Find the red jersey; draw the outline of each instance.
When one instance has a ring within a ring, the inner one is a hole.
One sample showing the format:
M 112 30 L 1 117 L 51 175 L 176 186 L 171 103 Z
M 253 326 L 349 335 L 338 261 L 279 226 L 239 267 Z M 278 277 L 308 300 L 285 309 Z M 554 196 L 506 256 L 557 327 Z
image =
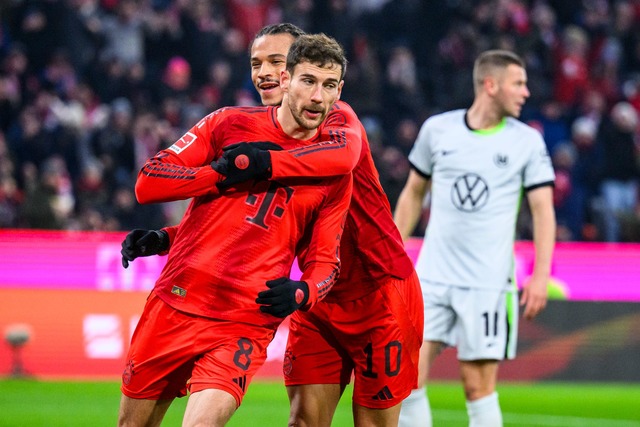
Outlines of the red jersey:
M 283 132 L 277 120 L 275 107 L 232 107 L 218 110 L 204 118 L 171 147 L 161 151 L 144 165 L 138 176 L 136 194 L 140 203 L 161 202 L 194 197 L 171 241 L 171 251 L 154 291 L 160 298 L 177 310 L 202 316 L 263 325 L 277 325 L 282 320 L 261 312 L 255 302 L 258 292 L 266 289 L 265 281 L 289 275 L 293 261 L 297 256 L 303 280 L 309 284 L 310 294 L 307 309 L 326 296 L 336 280 L 339 267 L 338 248 L 346 211 L 349 205 L 352 183 L 351 174 L 327 178 L 307 177 L 245 182 L 220 194 L 214 184 L 224 178 L 211 168 L 210 163 L 221 156 L 223 147 L 241 141 L 271 141 L 287 149 L 295 149 L 319 142 L 319 135 L 308 141 L 293 139 Z
M 365 129 L 350 106 L 340 100 L 334 106 L 321 127 L 321 143 L 307 146 L 299 150 L 271 152 L 272 179 L 300 176 L 334 176 L 353 170 L 353 193 L 341 244 L 341 265 L 340 275 L 327 300 L 350 300 L 359 298 L 375 289 L 389 277 L 404 279 L 410 276 L 414 270 L 413 263 L 406 253 L 401 236 L 394 222 L 388 199 L 379 181 L 379 175 L 373 160 Z

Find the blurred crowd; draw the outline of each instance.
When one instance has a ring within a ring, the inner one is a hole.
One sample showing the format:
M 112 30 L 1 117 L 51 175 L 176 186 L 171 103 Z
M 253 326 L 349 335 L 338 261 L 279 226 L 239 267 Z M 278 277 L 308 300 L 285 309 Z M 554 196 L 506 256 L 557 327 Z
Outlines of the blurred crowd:
M 423 121 L 435 112 L 470 106 L 473 98 L 471 71 L 476 54 L 490 48 L 507 48 L 526 59 L 531 96 L 520 119 L 542 131 L 557 172 L 555 192 L 559 240 L 614 241 L 640 241 L 640 124 L 640 0 L 477 0 L 473 1 L 361 0 L 14 0 L 0 3 L 0 227 L 82 230 L 127 230 L 133 228 L 155 228 L 179 222 L 187 202 L 142 206 L 136 202 L 133 190 L 138 170 L 151 155 L 170 145 L 207 113 L 226 105 L 257 105 L 259 101 L 250 81 L 248 48 L 255 32 L 268 23 L 292 22 L 309 32 L 325 32 L 343 43 L 350 60 L 342 99 L 351 104 L 365 125 L 383 185 L 393 207 L 409 171 L 407 156 Z M 517 228 L 518 238 L 532 238 L 525 208 Z M 424 220 L 415 233 L 423 233 Z

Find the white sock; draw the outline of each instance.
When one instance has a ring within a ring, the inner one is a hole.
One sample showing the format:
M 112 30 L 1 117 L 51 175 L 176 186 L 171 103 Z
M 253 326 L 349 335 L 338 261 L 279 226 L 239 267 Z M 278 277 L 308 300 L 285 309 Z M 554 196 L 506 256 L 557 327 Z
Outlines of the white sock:
M 425 388 L 420 388 L 418 389 L 414 389 L 411 393 L 402 403 L 398 427 L 432 427 L 432 419 L 430 407 Z
M 498 394 L 495 392 L 480 399 L 473 401 L 467 401 L 466 403 L 469 420 L 469 427 L 502 427 L 503 425 L 501 409 L 499 405 Z

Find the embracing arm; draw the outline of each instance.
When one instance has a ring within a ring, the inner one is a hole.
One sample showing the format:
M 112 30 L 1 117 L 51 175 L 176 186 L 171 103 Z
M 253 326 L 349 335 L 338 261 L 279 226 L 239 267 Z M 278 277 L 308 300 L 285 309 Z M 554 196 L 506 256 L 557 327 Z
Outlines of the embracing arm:
M 211 162 L 221 154 L 221 150 L 216 149 L 213 139 L 213 115 L 209 115 L 193 127 L 170 147 L 159 152 L 145 163 L 139 172 L 135 187 L 136 196 L 140 204 L 182 200 L 197 196 L 220 194 L 215 184 L 225 177 L 212 168 Z
M 139 203 L 143 204 L 182 200 L 197 196 L 220 194 L 215 184 L 225 177 L 216 171 L 208 164 L 204 166 L 187 166 L 178 161 L 164 149 L 144 164 L 139 173 L 135 187 L 135 192 Z
M 350 204 L 352 188 L 352 178 L 350 174 L 340 179 L 340 184 L 335 186 L 331 196 L 318 214 L 312 229 L 308 242 L 303 242 L 299 245 L 300 249 L 297 255 L 302 276 L 300 280 L 305 281 L 309 286 L 309 299 L 303 309 L 308 309 L 324 298 L 337 280 L 340 266 L 339 247 L 347 212 Z
M 283 319 L 298 309 L 307 310 L 325 297 L 337 279 L 340 266 L 339 255 L 339 244 L 350 200 L 352 185 L 350 173 L 339 180 L 339 184 L 332 187 L 331 192 L 311 225 L 311 229 L 307 229 L 305 235 L 297 244 L 298 249 L 296 253 L 302 276 L 299 280 L 293 280 L 288 277 L 281 277 L 266 282 L 268 289 L 258 293 L 256 303 L 260 305 L 261 311 Z
M 287 177 L 324 177 L 344 175 L 351 172 L 358 162 L 360 157 L 363 141 L 366 137 L 366 133 L 354 111 L 345 102 L 338 102 L 331 110 L 320 129 L 320 142 L 296 149 L 284 151 L 271 151 L 271 179 L 275 179 Z

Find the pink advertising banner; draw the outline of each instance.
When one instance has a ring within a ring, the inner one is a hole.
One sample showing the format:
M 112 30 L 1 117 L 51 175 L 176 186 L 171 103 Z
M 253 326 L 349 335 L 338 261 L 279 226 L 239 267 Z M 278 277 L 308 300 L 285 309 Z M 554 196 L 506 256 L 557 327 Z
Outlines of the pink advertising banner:
M 0 230 L 0 288 L 65 290 L 130 291 L 147 291 L 151 289 L 166 261 L 166 257 L 156 256 L 136 259 L 127 270 L 121 266 L 120 245 L 126 233 L 72 232 L 49 232 L 25 230 Z M 557 243 L 554 255 L 551 289 L 554 297 L 588 301 L 640 301 L 640 244 L 570 243 Z M 534 257 L 534 250 L 531 242 L 517 242 L 515 246 L 516 274 L 519 285 L 525 283 L 531 273 Z M 421 239 L 412 239 L 407 244 L 407 251 L 415 261 L 420 250 Z M 297 277 L 300 273 L 295 266 L 291 276 Z
M 148 294 L 166 261 L 166 257 L 151 257 L 136 259 L 127 270 L 121 266 L 120 245 L 126 233 L 78 233 L 17 230 L 0 230 L 0 330 L 6 335 L 17 331 L 30 337 L 22 351 L 23 372 L 41 378 L 118 378 L 122 372 L 129 343 Z M 572 244 L 558 244 L 554 257 L 552 290 L 556 297 L 587 301 L 640 301 L 640 245 Z M 289 323 L 285 320 L 268 348 L 268 360 L 259 372 L 259 377 L 280 378 Z M 530 242 L 517 242 L 515 249 L 519 283 L 525 283 L 531 271 L 534 253 Z M 0 376 L 16 371 L 14 355 L 9 345 L 0 345 Z M 455 356 L 442 359 L 436 371 L 448 379 L 456 379 Z M 420 251 L 421 239 L 414 239 L 407 243 L 408 251 L 414 260 Z M 513 367 L 516 377 L 520 379 L 533 363 L 525 357 L 526 364 Z M 537 338 L 542 328 L 523 321 L 522 336 L 531 335 L 526 328 L 535 328 Z M 544 354 L 558 355 L 544 346 Z M 300 273 L 296 269 L 292 274 L 296 278 Z M 568 347 L 560 342 L 563 352 Z M 545 361 L 545 369 L 553 365 Z

